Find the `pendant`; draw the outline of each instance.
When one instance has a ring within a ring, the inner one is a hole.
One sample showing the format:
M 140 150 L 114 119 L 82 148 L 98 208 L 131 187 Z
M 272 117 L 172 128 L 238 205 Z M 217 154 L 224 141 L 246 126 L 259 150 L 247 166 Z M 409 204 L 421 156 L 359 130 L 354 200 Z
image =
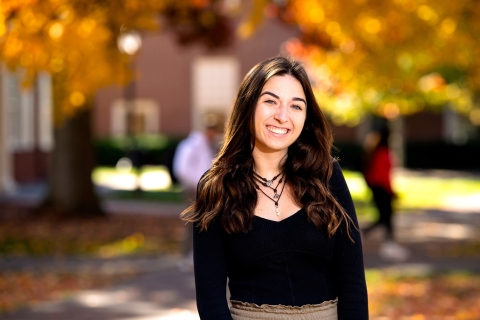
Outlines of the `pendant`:
M 275 210 L 276 211 L 276 215 L 279 216 L 280 214 L 280 210 L 277 206 Z
M 266 186 L 269 187 L 273 184 L 273 181 L 271 180 L 267 180 L 266 182 Z
M 275 193 L 274 196 L 275 199 L 279 198 L 281 196 L 279 194 Z

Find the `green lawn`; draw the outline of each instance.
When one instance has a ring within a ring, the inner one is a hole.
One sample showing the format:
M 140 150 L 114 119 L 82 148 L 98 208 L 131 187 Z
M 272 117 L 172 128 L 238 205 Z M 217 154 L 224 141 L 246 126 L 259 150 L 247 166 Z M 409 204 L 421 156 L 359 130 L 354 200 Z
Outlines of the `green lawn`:
M 113 190 L 105 195 L 110 198 L 123 199 L 136 199 L 169 202 L 182 202 L 181 186 L 172 184 L 170 176 L 166 167 L 162 166 L 144 166 L 141 170 L 129 169 L 117 169 L 113 167 L 99 167 L 94 170 L 92 177 L 95 184 L 108 188 Z M 142 192 L 135 192 L 137 184 L 141 186 Z
M 406 211 L 431 208 L 443 208 L 457 204 L 480 206 L 480 178 L 469 178 L 465 177 L 451 178 L 444 178 L 432 176 L 406 176 L 400 174 L 393 177 L 393 187 L 399 197 L 395 202 L 395 208 L 399 211 Z M 368 219 L 372 217 L 375 211 L 370 201 L 371 194 L 361 174 L 362 173 L 344 170 L 344 174 L 359 215 Z

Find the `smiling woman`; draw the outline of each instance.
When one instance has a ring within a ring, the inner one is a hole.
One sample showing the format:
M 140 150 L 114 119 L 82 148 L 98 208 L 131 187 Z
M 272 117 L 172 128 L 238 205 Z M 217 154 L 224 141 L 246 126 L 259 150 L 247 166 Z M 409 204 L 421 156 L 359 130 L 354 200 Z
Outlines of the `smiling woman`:
M 301 83 L 293 77 L 288 74 L 283 76 L 275 76 L 271 78 L 266 82 L 256 105 L 254 120 L 255 122 L 255 145 L 253 155 L 264 152 L 280 152 L 282 158 L 287 152 L 288 147 L 299 137 L 304 125 L 306 114 L 306 100 Z
M 198 185 L 196 202 L 182 213 L 182 219 L 194 224 L 194 259 L 197 305 L 201 319 L 271 319 L 274 312 L 276 319 L 368 319 L 368 308 L 361 241 L 353 202 L 338 163 L 331 157 L 332 136 L 329 126 L 316 101 L 306 71 L 297 61 L 284 57 L 275 57 L 259 63 L 244 77 L 228 122 L 223 146 L 209 171 L 204 174 Z M 230 291 L 230 310 L 226 298 L 226 287 L 227 277 Z

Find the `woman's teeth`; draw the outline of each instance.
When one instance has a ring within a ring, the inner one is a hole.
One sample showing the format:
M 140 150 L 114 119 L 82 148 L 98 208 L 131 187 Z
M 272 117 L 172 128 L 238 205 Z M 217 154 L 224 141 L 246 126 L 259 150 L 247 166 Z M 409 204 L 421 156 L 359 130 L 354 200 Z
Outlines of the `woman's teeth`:
M 271 127 L 267 127 L 269 131 L 270 131 L 276 134 L 286 134 L 288 131 L 288 129 L 283 128 Z

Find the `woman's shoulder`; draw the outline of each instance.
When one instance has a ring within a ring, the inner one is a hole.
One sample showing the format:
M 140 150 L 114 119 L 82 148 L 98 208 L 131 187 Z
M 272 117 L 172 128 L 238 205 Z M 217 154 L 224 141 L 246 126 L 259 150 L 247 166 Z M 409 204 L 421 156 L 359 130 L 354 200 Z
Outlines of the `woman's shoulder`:
M 332 173 L 332 178 L 338 176 L 342 176 L 343 178 L 342 168 L 341 170 L 341 165 L 339 164 L 339 160 L 335 158 L 333 158 L 332 161 L 332 168 L 333 166 Z
M 337 191 L 342 191 L 344 190 L 346 186 L 346 182 L 343 174 L 341 166 L 336 158 L 331 161 L 333 161 L 332 165 L 333 167 L 332 172 L 329 183 L 330 187 L 330 190 L 334 192 Z

